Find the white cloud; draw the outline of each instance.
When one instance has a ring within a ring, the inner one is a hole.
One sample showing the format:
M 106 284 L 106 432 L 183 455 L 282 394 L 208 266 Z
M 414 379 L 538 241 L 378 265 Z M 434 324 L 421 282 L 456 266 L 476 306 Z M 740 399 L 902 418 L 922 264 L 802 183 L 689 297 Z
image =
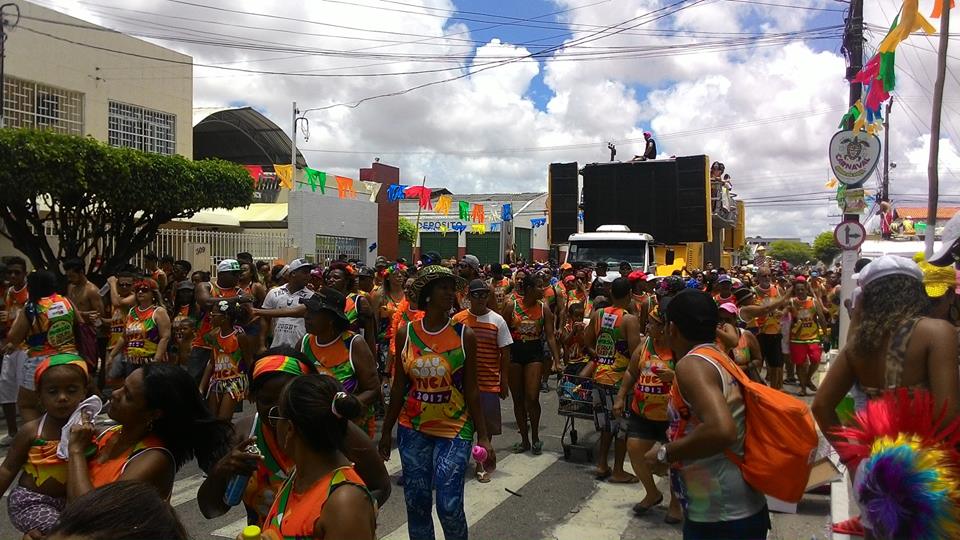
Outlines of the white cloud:
M 844 62 L 838 51 L 816 52 L 812 43 L 797 42 L 756 48 L 702 48 L 702 43 L 747 39 L 750 32 L 778 33 L 843 22 L 844 13 L 808 11 L 733 1 L 704 2 L 655 21 L 650 13 L 672 3 L 664 0 L 620 0 L 584 7 L 584 0 L 556 0 L 559 9 L 577 8 L 560 15 L 573 31 L 567 43 L 580 44 L 545 62 L 523 60 L 402 95 L 364 103 L 358 107 L 310 112 L 311 139 L 299 142 L 311 166 L 350 176 L 375 158 L 401 167 L 405 179 L 428 178 L 428 184 L 463 192 L 543 190 L 550 161 L 605 161 L 607 140 L 639 139 L 642 131 L 652 127 L 662 154 L 706 154 L 725 163 L 739 195 L 747 200 L 782 196 L 824 201 L 819 207 L 799 204 L 792 207 L 748 206 L 748 234 L 810 237 L 832 226 L 824 183 L 829 177 L 826 147 L 847 102 Z M 58 0 L 40 0 L 82 18 L 121 30 L 238 42 L 272 50 L 245 50 L 170 42 L 164 44 L 192 54 L 198 63 L 221 63 L 251 69 L 334 74 L 385 73 L 448 69 L 440 72 L 372 77 L 318 78 L 255 75 L 195 68 L 195 107 L 217 107 L 240 102 L 256 107 L 287 130 L 291 100 L 302 108 L 321 107 L 449 78 L 493 60 L 525 57 L 532 49 L 469 33 L 460 21 L 328 2 L 303 0 L 268 3 L 247 0 L 216 4 L 240 11 L 269 12 L 296 20 L 282 20 L 213 11 L 160 0 L 113 1 L 113 6 L 187 18 L 170 19 Z M 893 193 L 925 190 L 926 140 L 934 64 L 935 39 L 913 36 L 897 55 L 899 96 L 892 121 Z M 948 78 L 943 137 L 947 169 L 960 169 L 954 144 L 960 125 L 958 78 Z M 885 28 L 900 5 L 892 0 L 867 2 L 866 21 Z M 531 82 L 540 75 L 552 94 L 541 111 L 529 97 Z M 620 51 L 631 46 L 634 57 L 584 61 L 582 54 Z M 598 28 L 632 19 L 619 34 L 593 40 Z M 784 4 L 836 9 L 847 5 L 827 0 L 801 0 Z M 596 144 L 563 150 L 508 152 L 502 150 L 587 143 Z M 942 172 L 942 193 L 957 192 L 955 171 Z M 639 144 L 620 143 L 618 157 L 627 159 L 640 151 Z M 454 2 L 443 0 L 410 1 L 435 8 L 454 9 Z M 334 57 L 321 51 L 343 51 L 379 57 Z M 369 2 L 371 6 L 420 11 L 415 7 Z M 309 149 L 367 151 L 371 154 L 314 152 Z M 883 33 L 869 32 L 868 46 L 878 43 Z M 207 20 L 253 27 L 246 29 L 196 21 Z M 479 48 L 460 40 L 485 39 Z M 949 62 L 953 72 L 960 73 L 959 59 Z M 920 12 L 929 13 L 931 0 L 924 0 Z M 344 27 L 379 29 L 379 34 Z

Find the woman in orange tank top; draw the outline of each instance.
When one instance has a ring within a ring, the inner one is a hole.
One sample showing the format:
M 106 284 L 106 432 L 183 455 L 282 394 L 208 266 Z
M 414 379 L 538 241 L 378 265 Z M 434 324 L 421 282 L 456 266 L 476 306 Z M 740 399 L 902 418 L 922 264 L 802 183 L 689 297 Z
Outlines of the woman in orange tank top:
M 284 389 L 277 407 L 272 408 L 266 420 L 273 424 L 284 452 L 292 458 L 295 467 L 277 494 L 263 527 L 262 538 L 273 540 L 292 538 L 371 540 L 376 538 L 376 503 L 351 463 L 340 450 L 347 433 L 349 420 L 363 415 L 364 407 L 355 397 L 346 393 L 336 379 L 326 375 L 314 374 L 296 377 Z
M 175 473 L 187 462 L 195 457 L 205 472 L 217 456 L 227 453 L 232 429 L 228 423 L 216 420 L 207 409 L 192 378 L 181 367 L 164 364 L 145 364 L 128 376 L 121 387 L 113 392 L 109 416 L 120 425 L 105 430 L 97 429 L 89 417 L 72 428 L 69 443 L 67 497 L 70 501 L 98 487 L 120 480 L 139 480 L 154 486 L 162 497 L 169 497 L 172 491 Z M 96 452 L 88 461 L 85 451 L 92 441 L 96 444 Z

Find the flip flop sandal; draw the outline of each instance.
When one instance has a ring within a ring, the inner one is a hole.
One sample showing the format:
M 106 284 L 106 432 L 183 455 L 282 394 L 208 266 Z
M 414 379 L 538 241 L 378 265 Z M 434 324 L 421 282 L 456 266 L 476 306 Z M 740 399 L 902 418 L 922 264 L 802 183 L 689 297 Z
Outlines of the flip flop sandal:
M 596 472 L 594 475 L 595 479 L 601 481 L 605 480 L 611 476 L 612 475 L 612 471 L 608 469 L 609 470 L 607 470 L 603 472 Z
M 617 480 L 612 478 L 608 480 L 609 483 L 616 484 L 632 484 L 639 483 L 639 479 L 636 476 L 630 475 L 630 478 L 626 480 Z
M 476 471 L 476 477 L 477 481 L 481 483 L 489 483 L 491 480 L 489 472 L 485 471 Z
M 682 523 L 683 519 L 681 518 L 677 518 L 667 515 L 666 515 L 664 519 L 665 524 L 674 525 Z
M 533 443 L 532 447 L 532 451 L 533 455 L 540 455 L 542 454 L 543 442 L 541 441 L 537 441 Z
M 636 503 L 632 508 L 634 515 L 640 516 L 648 512 L 653 508 L 661 504 L 664 499 L 662 495 L 655 503 L 649 506 L 644 506 L 640 503 Z
M 864 529 L 860 520 L 859 516 L 836 523 L 831 526 L 832 532 L 845 535 L 863 537 L 865 534 Z

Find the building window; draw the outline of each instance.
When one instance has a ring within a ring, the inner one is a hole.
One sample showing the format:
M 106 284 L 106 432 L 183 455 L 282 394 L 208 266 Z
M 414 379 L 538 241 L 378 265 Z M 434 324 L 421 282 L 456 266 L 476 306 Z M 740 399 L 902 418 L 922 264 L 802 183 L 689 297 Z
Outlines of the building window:
M 316 248 L 314 261 L 325 266 L 345 255 L 347 260 L 356 259 L 354 260 L 366 261 L 366 256 L 365 247 L 366 243 L 365 239 L 348 237 L 343 237 L 323 235 L 315 235 Z
M 134 105 L 110 101 L 109 106 L 108 133 L 108 141 L 110 145 L 120 147 L 127 147 L 153 153 L 170 155 L 176 153 L 176 115 L 157 111 Z
M 4 96 L 3 100 L 4 116 L 4 126 L 14 128 L 43 128 L 66 134 L 83 135 L 83 93 L 53 87 L 34 82 L 7 76 L 4 80 Z

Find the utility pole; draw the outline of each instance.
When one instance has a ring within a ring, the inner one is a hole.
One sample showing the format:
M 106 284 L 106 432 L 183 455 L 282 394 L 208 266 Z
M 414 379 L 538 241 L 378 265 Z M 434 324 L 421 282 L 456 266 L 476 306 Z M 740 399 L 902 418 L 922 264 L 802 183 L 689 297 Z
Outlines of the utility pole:
M 295 100 L 292 104 L 292 121 L 291 144 L 291 150 L 292 180 L 294 184 L 294 190 L 296 187 L 296 148 L 297 126 L 297 121 L 299 112 Z
M 935 84 L 932 108 L 930 148 L 928 163 L 928 206 L 925 235 L 925 254 L 927 258 L 931 257 L 933 252 L 939 192 L 939 176 L 938 167 L 941 115 L 946 69 L 947 52 L 949 40 L 949 29 L 951 2 L 943 1 L 938 52 L 937 77 Z
M 5 127 L 5 73 L 4 69 L 5 59 L 5 43 L 8 35 L 6 30 L 15 28 L 18 24 L 20 19 L 20 10 L 18 5 L 12 2 L 0 5 L 0 128 Z M 11 22 L 7 20 L 6 14 L 7 8 L 14 8 L 15 19 Z
M 846 77 L 849 82 L 849 104 L 852 108 L 862 97 L 862 84 L 852 81 L 863 67 L 863 0 L 850 0 L 850 8 L 846 24 L 844 36 L 843 49 L 846 53 L 848 61 Z M 841 306 L 845 305 L 852 295 L 855 285 L 853 278 L 854 268 L 859 255 L 859 250 L 850 250 L 844 249 L 841 256 L 842 271 L 841 276 Z M 848 310 L 840 308 L 839 343 L 841 347 L 845 344 L 849 320 Z M 844 213 L 843 222 L 859 222 L 860 216 L 856 213 Z M 850 118 L 845 128 L 849 130 L 853 128 L 854 119 Z
M 889 118 L 894 98 L 891 96 L 888 101 L 885 108 L 884 124 L 884 141 L 883 145 L 884 157 L 884 167 L 882 181 L 881 192 L 878 198 L 879 202 L 889 202 L 889 172 L 890 168 L 889 151 Z

